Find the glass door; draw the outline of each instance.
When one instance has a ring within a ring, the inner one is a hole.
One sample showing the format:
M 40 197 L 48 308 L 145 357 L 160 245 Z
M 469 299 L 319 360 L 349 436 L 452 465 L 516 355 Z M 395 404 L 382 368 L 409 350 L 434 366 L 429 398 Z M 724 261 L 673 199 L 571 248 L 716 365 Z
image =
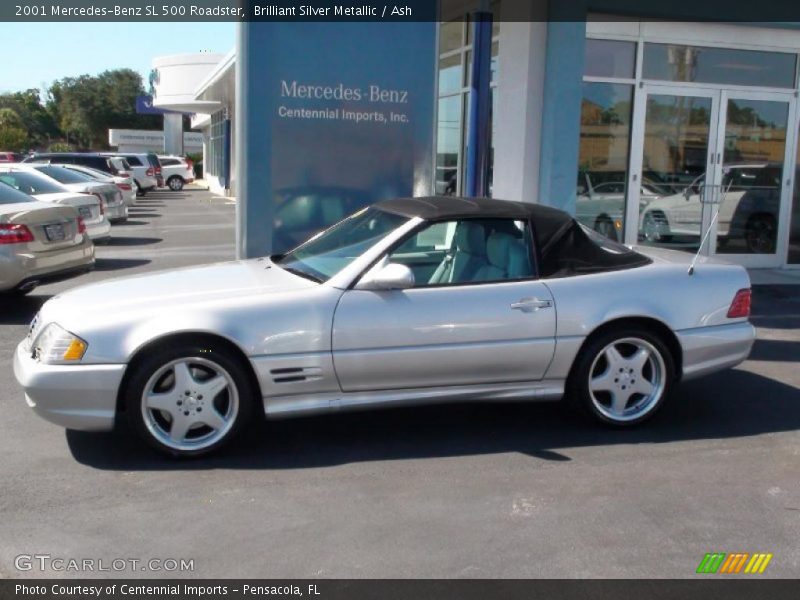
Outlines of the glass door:
M 634 134 L 632 138 L 628 204 L 626 208 L 626 224 L 636 225 L 626 227 L 625 243 L 659 246 L 695 253 L 700 247 L 703 235 L 711 221 L 711 205 L 715 175 L 717 133 L 720 97 L 718 90 L 654 85 L 644 85 L 637 92 L 634 116 Z
M 718 214 L 709 239 L 709 246 L 714 254 L 729 258 L 740 264 L 753 267 L 778 267 L 784 259 L 777 250 L 785 247 L 786 228 L 783 223 L 789 219 L 786 209 L 792 201 L 789 197 L 793 170 L 784 167 L 792 162 L 790 136 L 794 131 L 789 126 L 794 100 L 792 95 L 757 92 L 737 92 L 722 90 L 720 100 L 720 125 L 718 134 L 712 206 Z

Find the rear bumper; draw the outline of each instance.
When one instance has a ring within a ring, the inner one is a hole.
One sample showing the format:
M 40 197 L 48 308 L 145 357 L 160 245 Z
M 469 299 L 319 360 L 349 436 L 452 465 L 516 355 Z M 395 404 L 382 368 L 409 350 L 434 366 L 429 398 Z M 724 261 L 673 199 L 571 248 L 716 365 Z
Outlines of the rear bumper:
M 14 358 L 14 373 L 17 380 L 24 389 L 26 403 L 41 417 L 55 424 L 72 429 L 88 431 L 109 431 L 113 429 L 115 421 L 117 393 L 125 370 L 125 365 L 46 365 L 34 360 L 23 342 L 17 346 Z
M 124 201 L 118 205 L 114 206 L 109 206 L 107 205 L 105 214 L 109 221 L 118 221 L 127 219 L 129 215 L 128 212 L 128 208 Z
M 682 379 L 688 380 L 738 365 L 748 357 L 755 339 L 755 328 L 748 322 L 744 321 L 725 325 L 692 329 L 675 332 L 683 350 L 683 368 Z
M 0 291 L 11 291 L 50 282 L 71 278 L 91 270 L 94 266 L 94 244 L 84 237 L 84 243 L 71 248 L 44 253 L 32 254 L 27 253 L 4 256 L 0 256 Z
M 111 229 L 111 225 L 108 218 L 103 218 L 102 221 L 91 223 L 87 223 L 86 226 L 87 232 L 91 240 L 97 241 L 106 239 L 110 237 Z

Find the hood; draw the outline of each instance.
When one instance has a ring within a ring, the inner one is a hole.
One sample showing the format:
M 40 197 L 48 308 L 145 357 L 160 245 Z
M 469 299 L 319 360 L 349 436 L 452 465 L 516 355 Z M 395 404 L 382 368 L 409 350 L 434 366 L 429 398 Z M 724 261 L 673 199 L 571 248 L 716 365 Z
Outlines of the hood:
M 199 305 L 224 303 L 245 297 L 259 297 L 264 295 L 315 288 L 318 284 L 287 272 L 271 263 L 270 259 L 261 258 L 170 270 L 121 278 L 82 286 L 56 296 L 44 306 L 48 321 L 67 323 L 85 319 L 95 321 L 118 319 L 123 315 L 134 318 L 176 309 L 194 307 Z

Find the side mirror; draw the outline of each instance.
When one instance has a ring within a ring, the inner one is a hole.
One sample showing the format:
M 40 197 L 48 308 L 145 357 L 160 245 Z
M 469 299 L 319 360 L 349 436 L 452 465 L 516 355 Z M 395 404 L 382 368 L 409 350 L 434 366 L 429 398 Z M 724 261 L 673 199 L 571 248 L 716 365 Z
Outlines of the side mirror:
M 412 288 L 415 284 L 415 278 L 413 273 L 408 266 L 397 263 L 389 263 L 384 266 L 375 272 L 367 273 L 358 283 L 354 288 L 358 290 L 371 290 L 375 291 L 398 290 Z
M 576 191 L 577 195 L 580 196 L 586 194 L 587 190 L 587 188 L 586 187 L 582 185 L 578 185 Z

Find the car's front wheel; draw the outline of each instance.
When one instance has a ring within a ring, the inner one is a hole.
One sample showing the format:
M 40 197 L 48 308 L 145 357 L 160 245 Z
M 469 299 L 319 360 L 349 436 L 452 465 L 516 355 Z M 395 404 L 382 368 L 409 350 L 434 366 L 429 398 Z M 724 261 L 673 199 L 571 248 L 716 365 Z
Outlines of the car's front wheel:
M 177 176 L 171 176 L 167 182 L 169 188 L 173 191 L 179 191 L 183 189 L 184 185 L 184 181 L 181 177 Z
M 135 364 L 125 390 L 126 412 L 132 427 L 146 442 L 158 450 L 176 456 L 195 456 L 210 453 L 231 440 L 241 431 L 249 419 L 256 395 L 247 372 L 239 360 L 228 351 L 203 344 L 180 343 L 167 345 L 157 349 Z
M 589 340 L 577 359 L 569 379 L 567 392 L 571 400 L 594 417 L 605 423 L 618 426 L 627 426 L 639 423 L 652 416 L 662 405 L 668 396 L 675 380 L 675 363 L 670 351 L 659 337 L 647 330 L 633 328 L 602 333 Z

